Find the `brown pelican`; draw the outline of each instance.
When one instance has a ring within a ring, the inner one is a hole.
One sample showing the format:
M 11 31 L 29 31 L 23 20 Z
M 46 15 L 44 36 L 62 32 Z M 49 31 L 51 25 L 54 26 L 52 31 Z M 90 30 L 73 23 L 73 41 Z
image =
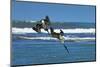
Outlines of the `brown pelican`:
M 41 29 L 43 29 L 49 33 L 48 31 L 48 27 L 50 24 L 50 20 L 48 16 L 46 16 L 45 19 L 41 19 L 40 21 L 41 22 L 35 25 L 37 26 L 33 27 L 32 28 L 32 29 L 39 33 L 41 32 Z
M 54 29 L 51 27 L 50 26 L 51 36 L 58 39 L 63 43 L 64 43 L 64 33 L 61 29 L 60 32 L 61 33 L 54 32 Z
M 64 39 L 65 41 L 64 37 L 64 33 L 61 29 L 60 32 L 61 33 L 54 32 L 54 29 L 51 27 L 50 26 L 51 36 L 60 40 L 66 50 L 67 50 L 67 51 L 69 55 L 69 51 L 67 47 L 64 43 Z

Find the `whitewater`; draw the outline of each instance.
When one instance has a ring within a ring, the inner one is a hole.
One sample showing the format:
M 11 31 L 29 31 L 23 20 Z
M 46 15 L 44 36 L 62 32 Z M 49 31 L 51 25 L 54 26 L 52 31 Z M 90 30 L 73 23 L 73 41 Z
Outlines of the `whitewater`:
M 62 29 L 64 33 L 95 33 L 95 28 L 76 28 L 74 29 Z M 35 31 L 31 29 L 33 28 L 19 28 L 13 27 L 12 29 L 12 33 L 15 34 L 21 34 L 34 33 L 38 33 Z M 41 28 L 41 32 L 44 33 L 48 33 L 48 32 L 42 29 Z M 59 33 L 60 31 L 60 29 L 54 29 L 54 31 Z M 50 30 L 49 31 L 50 33 Z

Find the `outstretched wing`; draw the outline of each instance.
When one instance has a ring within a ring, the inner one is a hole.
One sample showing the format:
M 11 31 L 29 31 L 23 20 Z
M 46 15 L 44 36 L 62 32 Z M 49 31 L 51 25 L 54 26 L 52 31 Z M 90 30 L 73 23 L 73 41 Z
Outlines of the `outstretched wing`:
M 42 25 L 40 24 L 36 24 L 36 27 L 32 27 L 32 29 L 39 33 L 41 32 Z

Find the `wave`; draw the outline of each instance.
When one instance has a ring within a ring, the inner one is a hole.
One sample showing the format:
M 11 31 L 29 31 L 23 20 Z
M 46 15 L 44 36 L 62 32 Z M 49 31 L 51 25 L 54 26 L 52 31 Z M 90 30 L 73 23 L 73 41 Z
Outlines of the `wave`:
M 87 40 L 85 41 L 95 40 L 95 37 L 82 37 L 84 38 L 78 37 L 64 37 L 65 42 L 66 41 L 70 41 L 68 40 L 73 41 L 82 41 Z M 17 37 L 21 39 L 32 40 L 59 40 L 57 38 L 49 37 L 32 37 L 22 36 Z
M 95 28 L 86 28 L 88 29 L 84 28 L 76 28 L 74 29 L 61 29 L 65 32 L 63 33 L 95 33 Z M 12 33 L 15 34 L 20 34 L 33 33 L 38 33 L 35 31 L 31 29 L 33 28 L 18 28 L 14 27 L 13 29 L 12 27 Z M 60 32 L 60 29 L 56 29 L 53 31 L 57 32 Z M 41 29 L 42 33 L 47 33 L 45 30 Z M 49 31 L 50 33 L 50 30 Z

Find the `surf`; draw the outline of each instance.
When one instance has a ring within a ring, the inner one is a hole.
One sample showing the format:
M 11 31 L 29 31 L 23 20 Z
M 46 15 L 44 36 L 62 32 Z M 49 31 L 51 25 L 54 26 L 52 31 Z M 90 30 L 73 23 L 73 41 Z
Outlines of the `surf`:
M 95 40 L 95 37 L 64 37 L 64 40 L 67 41 L 88 41 Z M 58 39 L 57 38 L 49 37 L 34 37 L 22 36 L 20 36 L 16 37 L 20 39 L 33 40 L 53 40 L 58 41 Z
M 95 33 L 95 28 L 77 28 L 73 29 L 62 29 L 64 32 L 65 33 Z M 21 34 L 34 33 L 38 33 L 30 28 L 19 28 L 13 27 L 12 29 L 12 33 L 15 34 Z M 59 30 L 61 29 L 56 29 L 55 28 L 55 32 L 61 32 Z M 47 33 L 45 30 L 41 29 L 42 33 Z M 50 30 L 49 29 L 49 31 L 50 31 Z

